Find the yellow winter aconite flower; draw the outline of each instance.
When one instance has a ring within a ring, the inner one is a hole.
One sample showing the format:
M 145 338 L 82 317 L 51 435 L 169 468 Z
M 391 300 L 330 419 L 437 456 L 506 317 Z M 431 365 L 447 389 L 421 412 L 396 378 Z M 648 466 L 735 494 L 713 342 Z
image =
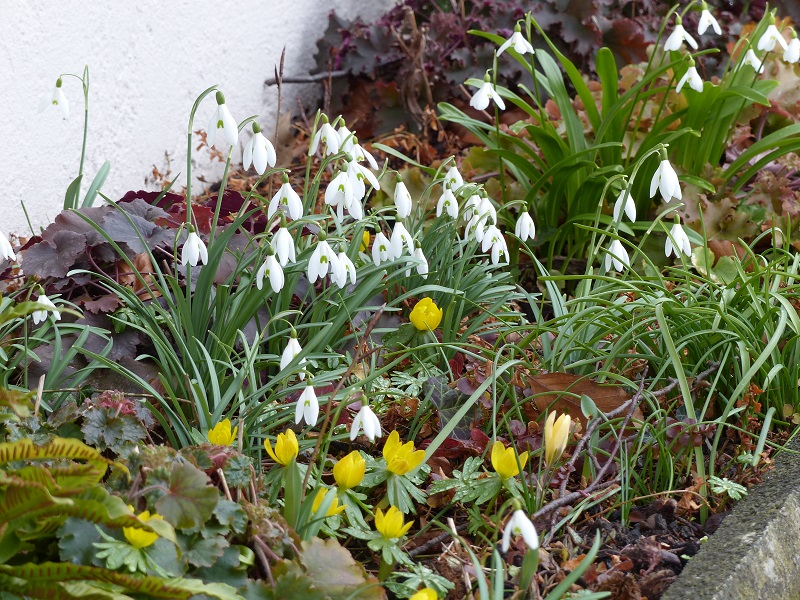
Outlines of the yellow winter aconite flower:
M 148 531 L 142 529 L 131 527 L 123 527 L 123 533 L 128 543 L 138 549 L 141 549 L 152 545 L 159 537 L 157 533 Z M 163 517 L 154 513 L 152 516 L 149 511 L 145 511 L 136 516 L 140 521 L 147 522 L 151 520 L 163 520 Z
M 342 490 L 350 489 L 359 485 L 364 477 L 366 465 L 366 461 L 357 450 L 352 452 L 337 462 L 333 469 L 333 475 L 338 487 Z
M 546 421 L 544 431 L 545 461 L 549 467 L 564 453 L 569 436 L 571 425 L 571 418 L 569 414 L 562 414 L 556 421 L 555 416 L 555 412 L 551 412 Z
M 443 310 L 437 306 L 431 298 L 426 297 L 421 300 L 415 305 L 410 314 L 409 318 L 411 322 L 418 330 L 422 331 L 433 330 L 437 328 L 441 322 L 443 314 Z
M 392 505 L 385 514 L 379 507 L 376 511 L 375 518 L 375 525 L 376 529 L 384 538 L 389 539 L 399 538 L 405 535 L 411 527 L 414 521 L 404 522 L 404 518 L 402 512 Z
M 425 454 L 423 450 L 414 451 L 414 445 L 411 440 L 402 445 L 397 431 L 392 431 L 385 444 L 383 451 L 383 455 L 386 461 L 388 470 L 393 473 L 399 475 L 403 475 L 415 468 L 423 461 Z
M 438 600 L 438 595 L 436 591 L 431 588 L 426 587 L 418 591 L 413 595 L 411 596 L 409 600 Z
M 293 430 L 287 428 L 286 432 L 279 434 L 276 441 L 274 452 L 271 443 L 267 438 L 264 444 L 266 450 L 273 460 L 282 465 L 286 466 L 298 455 L 299 447 L 296 436 Z
M 212 429 L 207 434 L 208 440 L 213 444 L 220 446 L 227 446 L 232 445 L 236 438 L 238 431 L 238 426 L 233 428 L 232 432 L 230 419 L 226 418 L 221 421 Z
M 326 488 L 319 488 L 312 505 L 312 512 L 315 514 L 320 507 L 328 491 Z M 339 506 L 339 502 L 338 497 L 334 497 L 334 499 L 326 514 L 326 517 L 334 516 L 345 510 L 345 505 Z
M 365 230 L 362 235 L 362 240 L 360 246 L 360 251 L 364 252 L 368 249 L 370 242 L 371 237 L 369 231 Z
M 520 467 L 524 468 L 528 458 L 528 451 L 524 452 L 519 455 L 519 464 L 518 462 L 514 448 L 505 448 L 502 442 L 496 441 L 492 447 L 491 462 L 493 467 L 503 480 L 517 476 L 520 471 Z

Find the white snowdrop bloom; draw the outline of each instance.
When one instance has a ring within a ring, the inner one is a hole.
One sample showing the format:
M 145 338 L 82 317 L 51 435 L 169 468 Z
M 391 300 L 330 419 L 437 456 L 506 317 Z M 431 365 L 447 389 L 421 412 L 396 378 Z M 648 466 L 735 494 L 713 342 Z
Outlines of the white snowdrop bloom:
M 377 232 L 373 241 L 372 250 L 372 257 L 375 265 L 379 267 L 382 262 L 390 261 L 393 260 L 394 256 L 391 243 L 388 238 L 384 235 L 382 231 Z
M 70 114 L 69 103 L 62 89 L 62 78 L 59 77 L 52 92 L 43 96 L 38 108 L 39 112 L 43 112 L 48 106 L 57 106 L 60 110 L 63 118 L 68 119 Z
M 701 3 L 702 10 L 701 15 L 698 21 L 698 34 L 703 35 L 710 25 L 717 35 L 721 35 L 722 31 L 717 21 L 708 9 L 706 2 Z
M 478 213 L 474 213 L 471 219 L 466 223 L 464 234 L 464 240 L 465 242 L 473 239 L 478 242 L 482 242 L 487 226 L 486 218 L 480 216 Z
M 332 279 L 340 289 L 343 289 L 347 284 L 348 275 L 352 285 L 355 285 L 357 280 L 357 272 L 354 264 L 343 250 L 338 253 L 338 263 L 341 268 L 336 271 L 332 277 Z
M 504 237 L 498 228 L 494 225 L 489 225 L 486 229 L 483 236 L 481 248 L 484 253 L 491 249 L 491 260 L 493 265 L 497 266 L 500 262 L 500 256 L 505 257 L 503 262 L 508 263 L 508 259 L 509 255 L 507 246 Z
M 659 190 L 665 202 L 669 202 L 673 198 L 682 199 L 680 184 L 678 177 L 674 169 L 666 158 L 662 158 L 658 167 L 651 180 L 650 191 L 650 198 L 654 197 L 657 189 Z
M 0 255 L 3 259 L 12 260 L 16 260 L 16 256 L 10 243 L 7 237 L 0 231 Z
M 631 222 L 636 222 L 636 206 L 634 201 L 627 188 L 622 190 L 615 203 L 613 210 L 613 217 L 614 221 L 619 221 L 623 212 L 627 215 Z
M 458 219 L 458 205 L 457 200 L 451 189 L 449 184 L 446 184 L 442 195 L 437 203 L 436 216 L 439 217 L 445 212 L 453 219 Z
M 186 240 L 183 244 L 181 265 L 185 267 L 188 264 L 195 266 L 199 264 L 207 264 L 208 260 L 208 254 L 206 246 L 202 240 L 193 229 L 188 235 Z
M 484 82 L 470 100 L 470 106 L 478 110 L 484 110 L 489 106 L 490 100 L 495 102 L 499 109 L 504 110 L 505 108 L 505 104 L 502 98 L 497 92 L 491 81 L 490 76 L 487 74 L 484 79 Z
M 456 191 L 465 184 L 463 178 L 455 165 L 448 169 L 445 175 L 445 179 L 443 185 L 447 186 L 448 184 L 452 189 Z
M 268 218 L 272 218 L 273 216 L 281 206 L 286 206 L 289 215 L 293 220 L 297 220 L 303 216 L 303 207 L 302 200 L 289 183 L 288 177 L 285 173 L 282 178 L 282 184 L 271 200 L 268 209 Z
M 53 302 L 43 293 L 37 297 L 35 301 L 40 304 L 46 305 L 49 309 L 35 310 L 31 315 L 34 325 L 40 324 L 47 320 L 49 313 L 52 313 L 54 320 L 59 321 L 61 317 L 60 313 Z
M 346 163 L 342 165 L 342 169 L 335 178 L 331 180 L 326 189 L 324 197 L 325 204 L 338 208 L 341 221 L 342 215 L 341 210 L 352 203 L 354 195 L 353 183 L 348 173 L 348 167 Z
M 503 552 L 508 552 L 512 535 L 522 535 L 524 541 L 530 550 L 537 550 L 539 547 L 538 535 L 532 522 L 523 511 L 518 509 L 514 511 L 513 515 L 506 525 L 503 532 L 501 547 Z
M 686 31 L 682 25 L 682 20 L 680 16 L 676 16 L 676 22 L 674 30 L 667 39 L 664 45 L 664 51 L 675 51 L 679 50 L 684 41 L 694 50 L 698 50 L 698 44 L 690 34 Z
M 429 272 L 429 266 L 426 258 L 421 247 L 417 246 L 414 251 L 413 257 L 418 261 L 419 261 L 416 267 L 417 273 L 426 280 Z M 410 272 L 406 271 L 406 276 L 410 276 Z
M 358 436 L 359 430 L 363 429 L 364 434 L 372 443 L 377 438 L 382 437 L 381 425 L 379 420 L 368 404 L 364 403 L 354 418 L 350 430 L 350 438 L 352 442 Z
M 687 70 L 686 72 L 679 81 L 676 88 L 676 93 L 679 93 L 688 80 L 689 87 L 702 94 L 703 90 L 703 82 L 697 71 L 693 63 Z
M 687 257 L 691 257 L 691 245 L 687 235 L 679 223 L 675 223 L 670 230 L 670 235 L 667 237 L 665 245 L 665 255 L 668 257 L 674 253 L 676 259 L 682 251 Z
M 497 53 L 498 56 L 510 47 L 514 49 L 518 54 L 523 55 L 527 53 L 535 53 L 534 49 L 528 40 L 527 41 L 521 32 L 521 28 L 519 24 L 517 24 L 514 31 L 510 37 L 498 48 Z
M 252 164 L 258 174 L 263 175 L 266 170 L 267 166 L 274 167 L 277 161 L 275 150 L 271 142 L 264 136 L 258 123 L 252 122 L 253 137 L 245 144 L 243 152 L 243 166 L 244 170 L 248 170 Z
M 276 258 L 275 254 L 271 253 L 266 258 L 264 262 L 257 272 L 256 281 L 257 289 L 262 290 L 265 276 L 269 279 L 270 285 L 272 289 L 275 293 L 279 293 L 283 289 L 285 280 L 283 271 L 280 264 Z
M 236 120 L 233 118 L 225 103 L 224 95 L 220 91 L 216 91 L 216 96 L 217 108 L 211 118 L 207 131 L 207 142 L 209 146 L 217 146 L 218 136 L 222 135 L 221 141 L 224 142 L 220 148 L 237 145 L 238 137 L 238 129 Z
M 800 39 L 798 39 L 797 34 L 792 30 L 792 38 L 788 44 L 783 56 L 783 60 L 789 63 L 796 63 L 800 62 Z
M 515 235 L 523 242 L 529 239 L 532 240 L 535 238 L 535 225 L 533 219 L 528 211 L 522 212 L 515 225 Z
M 378 170 L 379 166 L 374 157 L 359 144 L 357 138 L 353 137 L 353 144 L 349 152 L 353 156 L 353 160 L 360 163 L 366 161 L 372 170 Z
M 752 48 L 747 50 L 743 59 L 739 66 L 749 65 L 759 74 L 763 73 L 764 69 L 763 61 L 760 60 L 755 53 Z
M 760 51 L 772 51 L 775 47 L 777 41 L 785 52 L 787 49 L 787 43 L 775 25 L 774 22 L 770 24 L 765 32 L 759 40 L 757 44 L 757 49 Z
M 406 186 L 398 173 L 396 177 L 396 183 L 393 198 L 394 203 L 397 209 L 398 217 L 404 219 L 410 215 L 412 210 L 412 198 Z
M 605 267 L 606 271 L 610 271 L 612 264 L 616 271 L 621 272 L 625 266 L 630 266 L 629 257 L 626 250 L 619 240 L 614 239 L 612 242 L 605 258 Z
M 312 284 L 319 278 L 325 277 L 329 271 L 332 273 L 337 272 L 339 268 L 338 259 L 328 243 L 325 239 L 319 239 L 314 251 L 309 259 L 308 268 L 308 279 Z
M 309 156 L 315 154 L 321 141 L 325 143 L 325 155 L 333 155 L 340 151 L 341 144 L 340 137 L 336 130 L 329 124 L 327 116 L 322 115 L 322 124 L 316 132 L 309 148 Z
M 293 329 L 291 336 L 281 356 L 280 365 L 280 370 L 282 371 L 303 351 L 297 339 L 296 334 Z M 300 366 L 304 365 L 306 361 L 304 357 L 299 363 Z M 306 375 L 301 374 L 301 380 Z
M 319 416 L 319 403 L 313 386 L 309 383 L 305 387 L 298 400 L 296 405 L 295 418 L 295 423 L 299 424 L 304 420 L 310 426 L 315 426 Z
M 414 248 L 413 240 L 410 234 L 404 226 L 398 219 L 395 223 L 390 241 L 392 252 L 395 259 L 399 258 L 403 252 L 403 246 L 407 247 L 409 254 L 413 254 Z
M 380 185 L 375 175 L 370 170 L 354 161 L 351 161 L 349 165 L 350 170 L 354 172 L 356 177 L 363 182 L 365 180 L 376 190 L 381 190 Z
M 337 128 L 337 134 L 339 138 L 340 144 L 340 150 L 347 153 L 350 153 L 355 143 L 355 137 L 353 133 L 348 129 L 344 123 Z
M 364 215 L 363 206 L 360 199 L 359 200 L 354 194 L 349 204 L 345 205 L 346 209 L 352 218 L 357 221 L 363 219 Z
M 463 216 L 467 221 L 471 220 L 474 214 L 478 214 L 479 209 L 481 201 L 481 196 L 477 194 L 472 194 L 467 200 L 464 205 L 463 210 Z
M 282 225 L 273 236 L 272 244 L 278 257 L 278 261 L 282 267 L 286 266 L 290 260 L 292 263 L 296 262 L 296 258 L 294 241 L 290 233 L 286 227 Z

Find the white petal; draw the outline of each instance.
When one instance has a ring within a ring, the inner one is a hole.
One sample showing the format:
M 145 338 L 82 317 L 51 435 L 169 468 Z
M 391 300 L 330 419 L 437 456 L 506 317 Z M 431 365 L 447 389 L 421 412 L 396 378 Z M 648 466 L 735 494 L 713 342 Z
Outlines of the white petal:
M 234 146 L 238 140 L 238 129 L 237 124 L 225 104 L 219 106 L 222 121 L 223 123 L 223 129 L 226 141 L 229 145 Z
M 491 85 L 486 81 L 482 87 L 474 94 L 470 101 L 470 105 L 477 110 L 484 110 L 488 107 L 489 103 L 489 90 L 487 89 L 487 85 Z
M 266 170 L 268 162 L 268 155 L 266 143 L 266 139 L 260 132 L 254 135 L 253 152 L 253 164 L 257 173 L 262 176 Z
M 501 55 L 502 53 L 512 45 L 514 41 L 513 39 L 513 35 L 508 39 L 498 48 L 497 52 L 497 56 Z
M 243 168 L 245 171 L 249 169 L 252 162 L 253 152 L 253 148 L 255 141 L 255 135 L 244 145 L 243 152 Z

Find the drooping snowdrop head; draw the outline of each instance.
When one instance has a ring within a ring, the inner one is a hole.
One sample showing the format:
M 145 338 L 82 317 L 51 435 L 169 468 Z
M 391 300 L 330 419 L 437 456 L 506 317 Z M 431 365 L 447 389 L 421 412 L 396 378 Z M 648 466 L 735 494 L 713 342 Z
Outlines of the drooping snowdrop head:
M 271 200 L 268 209 L 268 218 L 272 218 L 280 207 L 285 209 L 293 220 L 301 218 L 303 214 L 303 206 L 302 201 L 299 196 L 293 189 L 289 181 L 288 175 L 285 172 L 282 177 L 282 184 Z
M 342 120 L 342 123 L 337 130 L 338 135 L 340 143 L 340 150 L 347 153 L 351 153 L 354 143 L 354 134 L 346 126 Z
M 526 210 L 520 214 L 515 226 L 515 234 L 523 243 L 529 239 L 532 240 L 535 238 L 535 225 L 530 213 Z
M 35 301 L 40 304 L 45 305 L 47 309 L 38 310 L 31 313 L 32 320 L 35 326 L 46 321 L 51 312 L 55 321 L 62 319 L 59 311 L 53 302 L 48 297 L 40 287 L 40 292 Z
M 668 258 L 674 253 L 676 259 L 681 252 L 691 258 L 691 244 L 688 237 L 677 218 L 671 229 L 665 243 L 665 254 Z
M 682 196 L 679 179 L 674 169 L 669 162 L 666 155 L 666 151 L 662 151 L 659 165 L 651 180 L 650 193 L 651 198 L 655 196 L 656 190 L 660 191 L 661 195 L 665 202 L 669 202 L 674 198 L 680 200 Z
M 358 139 L 354 136 L 352 148 L 348 152 L 352 155 L 353 160 L 360 163 L 366 161 L 372 170 L 378 170 L 379 166 L 373 155 L 366 150 L 358 143 Z M 379 187 L 375 189 L 380 189 Z
M 508 263 L 509 255 L 506 242 L 500 230 L 493 224 L 487 227 L 483 235 L 481 248 L 484 253 L 490 250 L 492 264 L 496 266 L 500 263 L 501 255 L 504 263 Z
M 394 259 L 400 258 L 402 255 L 404 247 L 408 249 L 409 255 L 413 254 L 414 248 L 413 240 L 410 234 L 404 226 L 402 222 L 398 220 L 395 223 L 391 237 L 391 248 Z
M 258 123 L 252 122 L 253 137 L 245 144 L 243 154 L 243 168 L 246 170 L 250 168 L 251 163 L 259 175 L 263 175 L 266 170 L 267 166 L 274 167 L 277 161 L 275 150 L 271 142 L 264 136 Z
M 756 72 L 756 73 L 760 74 L 764 72 L 764 65 L 762 60 L 760 60 L 753 50 L 752 48 L 747 50 L 740 66 L 747 65 L 751 66 Z
M 7 237 L 0 231 L 0 257 L 7 260 L 16 260 L 16 256 L 10 243 Z
M 418 262 L 416 267 L 417 273 L 426 280 L 429 272 L 429 265 L 419 242 L 415 240 L 415 248 L 413 256 Z M 411 274 L 407 271 L 406 276 L 408 276 Z
M 621 272 L 626 267 L 630 265 L 629 257 L 627 251 L 619 240 L 616 239 L 612 241 L 605 258 L 605 270 L 610 272 L 612 264 L 616 271 Z
M 454 163 L 454 165 L 449 168 L 445 175 L 443 185 L 449 185 L 454 192 L 464 185 L 464 180 Z
M 613 210 L 613 217 L 614 221 L 619 221 L 623 212 L 632 222 L 636 222 L 636 205 L 627 187 L 622 190 L 615 203 Z
M 366 402 L 365 400 L 360 409 L 353 420 L 350 431 L 350 438 L 352 442 L 358 435 L 359 431 L 363 429 L 364 435 L 368 438 L 370 442 L 374 442 L 376 438 L 382 437 L 381 425 L 378 418 Z
M 313 138 L 309 148 L 309 156 L 315 155 L 321 141 L 325 144 L 325 155 L 331 155 L 336 154 L 341 149 L 341 141 L 338 133 L 331 125 L 328 121 L 328 117 L 323 113 L 320 118 L 321 123 Z
M 503 52 L 509 48 L 513 48 L 514 51 L 521 55 L 528 53 L 534 54 L 535 50 L 527 39 L 522 34 L 520 25 L 516 24 L 514 31 L 510 37 L 497 49 L 497 56 L 500 56 Z
M 684 85 L 688 82 L 690 88 L 691 88 L 699 93 L 703 93 L 703 81 L 696 69 L 694 60 L 690 59 L 688 68 L 686 72 L 679 81 L 676 87 L 676 93 L 680 93 Z
M 340 289 L 343 289 L 347 284 L 348 275 L 352 285 L 355 285 L 357 280 L 357 273 L 355 265 L 344 251 L 340 251 L 338 255 L 338 263 L 339 267 L 334 274 L 332 279 Z
M 487 71 L 483 83 L 472 97 L 470 101 L 470 105 L 477 110 L 484 110 L 489 107 L 490 100 L 494 102 L 500 110 L 505 110 L 505 105 L 503 99 L 497 92 L 491 80 L 489 73 Z
M 378 231 L 373 241 L 372 252 L 373 263 L 378 267 L 383 262 L 394 260 L 394 254 L 390 240 L 384 235 L 382 231 Z
M 326 235 L 323 229 L 318 233 L 318 242 L 309 260 L 308 267 L 308 280 L 313 283 L 319 278 L 325 277 L 329 271 L 333 273 L 338 271 L 340 267 L 337 257 L 326 240 Z
M 184 267 L 188 264 L 194 267 L 199 264 L 203 265 L 208 263 L 208 254 L 206 246 L 202 240 L 190 224 L 190 231 L 183 246 L 181 263 Z
M 680 49 L 684 41 L 694 50 L 698 50 L 698 44 L 694 39 L 685 29 L 682 24 L 682 18 L 678 15 L 676 15 L 675 26 L 672 33 L 668 37 L 664 45 L 664 51 L 676 51 Z
M 791 64 L 800 62 L 800 40 L 797 35 L 796 31 L 792 28 L 791 33 L 791 39 L 788 44 L 783 56 L 784 61 Z
M 296 357 L 302 353 L 302 348 L 298 340 L 296 331 L 292 327 L 291 331 L 290 338 L 281 356 L 280 365 L 280 370 L 283 371 Z M 302 358 L 299 363 L 301 367 L 306 363 L 306 359 Z
M 707 3 L 704 0 L 701 4 L 701 15 L 698 21 L 698 35 L 703 35 L 710 26 L 717 35 L 721 35 L 722 31 L 717 21 L 708 9 Z
M 396 181 L 393 199 L 397 212 L 399 218 L 404 219 L 410 215 L 412 210 L 412 199 L 410 194 L 399 173 L 396 175 Z
M 280 228 L 276 232 L 273 237 L 272 244 L 276 252 L 280 266 L 285 266 L 291 261 L 292 263 L 296 262 L 296 253 L 294 241 L 286 226 L 284 218 Z
M 442 195 L 437 203 L 436 216 L 439 217 L 444 213 L 448 214 L 451 218 L 456 219 L 458 218 L 458 205 L 457 200 L 448 182 L 446 184 Z
M 295 419 L 295 423 L 298 424 L 305 420 L 306 424 L 312 427 L 316 425 L 319 415 L 319 403 L 313 385 L 309 382 L 304 388 L 296 404 Z
M 530 550 L 537 550 L 539 547 L 539 540 L 535 527 L 529 518 L 523 511 L 518 509 L 513 514 L 504 528 L 501 545 L 503 552 L 508 552 L 510 545 L 512 535 L 521 535 L 524 542 Z
M 256 287 L 261 291 L 265 277 L 269 280 L 273 292 L 278 293 L 283 289 L 285 280 L 283 270 L 279 262 L 276 258 L 274 250 L 270 247 L 267 251 L 268 253 L 264 262 L 257 272 L 256 281 Z
M 63 92 L 62 87 L 63 82 L 61 77 L 59 77 L 56 82 L 54 89 L 49 93 L 43 96 L 38 108 L 39 112 L 43 112 L 48 106 L 55 106 L 60 110 L 63 118 L 68 120 L 70 111 L 67 99 Z
M 225 97 L 221 91 L 216 91 L 216 97 L 217 107 L 208 126 L 207 133 L 207 145 L 223 148 L 227 150 L 227 147 L 236 145 L 238 138 L 238 126 L 231 114 L 225 103 Z
M 765 33 L 762 35 L 757 44 L 757 49 L 760 51 L 773 51 L 777 42 L 785 52 L 787 49 L 787 43 L 778 29 L 775 24 L 775 19 L 773 15 L 770 15 L 769 19 L 770 21 Z

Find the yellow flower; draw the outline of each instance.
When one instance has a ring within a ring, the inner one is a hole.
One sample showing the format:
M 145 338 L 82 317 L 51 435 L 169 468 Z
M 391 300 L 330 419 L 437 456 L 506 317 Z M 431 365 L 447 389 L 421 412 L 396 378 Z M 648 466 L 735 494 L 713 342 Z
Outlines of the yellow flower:
M 328 491 L 329 490 L 323 487 L 318 490 L 312 505 L 312 512 L 316 513 L 323 501 Z M 326 514 L 326 517 L 334 516 L 345 510 L 345 505 L 339 506 L 339 502 L 338 497 L 334 497 L 334 499 Z
M 123 533 L 128 543 L 138 549 L 141 549 L 152 545 L 159 537 L 157 533 L 133 527 L 123 527 Z M 145 522 L 152 520 L 163 520 L 163 517 L 154 513 L 152 516 L 149 511 L 145 511 L 136 516 L 140 521 Z
M 403 475 L 415 468 L 423 461 L 425 454 L 423 450 L 414 451 L 414 445 L 412 440 L 402 445 L 397 431 L 392 431 L 385 444 L 383 451 L 383 455 L 386 461 L 388 470 L 398 475 Z
M 411 596 L 409 600 L 438 600 L 438 595 L 436 591 L 430 588 L 426 587 L 418 591 L 413 595 Z
M 362 235 L 362 240 L 360 246 L 360 251 L 364 252 L 368 249 L 370 242 L 371 237 L 369 231 L 365 230 Z
M 562 414 L 556 421 L 555 416 L 555 412 L 551 412 L 546 421 L 544 431 L 545 461 L 548 466 L 551 466 L 554 462 L 560 458 L 564 451 L 568 440 L 571 426 L 571 418 L 569 414 Z
M 395 507 L 391 506 L 385 514 L 379 507 L 376 511 L 375 518 L 375 526 L 377 531 L 386 539 L 392 539 L 399 538 L 405 535 L 411 527 L 414 521 L 404 522 L 404 518 L 402 513 Z
M 426 297 L 419 301 L 414 307 L 410 314 L 409 318 L 411 322 L 418 330 L 422 331 L 433 330 L 437 328 L 441 322 L 443 314 L 443 310 L 437 306 L 431 298 Z
M 228 446 L 233 444 L 238 432 L 238 426 L 231 431 L 231 424 L 230 419 L 226 418 L 221 421 L 212 429 L 207 434 L 208 440 L 213 444 L 220 446 Z
M 286 432 L 278 435 L 274 452 L 271 443 L 267 438 L 264 443 L 265 449 L 275 462 L 285 466 L 289 464 L 298 455 L 299 447 L 296 436 L 293 430 L 287 428 Z
M 502 442 L 496 441 L 492 447 L 491 462 L 493 467 L 503 480 L 517 476 L 520 471 L 520 467 L 524 468 L 528 458 L 528 451 L 524 452 L 519 455 L 519 465 L 514 448 L 505 448 Z
M 333 475 L 338 487 L 342 490 L 346 490 L 358 486 L 361 482 L 365 473 L 366 462 L 357 450 L 352 452 L 337 462 L 333 469 Z

